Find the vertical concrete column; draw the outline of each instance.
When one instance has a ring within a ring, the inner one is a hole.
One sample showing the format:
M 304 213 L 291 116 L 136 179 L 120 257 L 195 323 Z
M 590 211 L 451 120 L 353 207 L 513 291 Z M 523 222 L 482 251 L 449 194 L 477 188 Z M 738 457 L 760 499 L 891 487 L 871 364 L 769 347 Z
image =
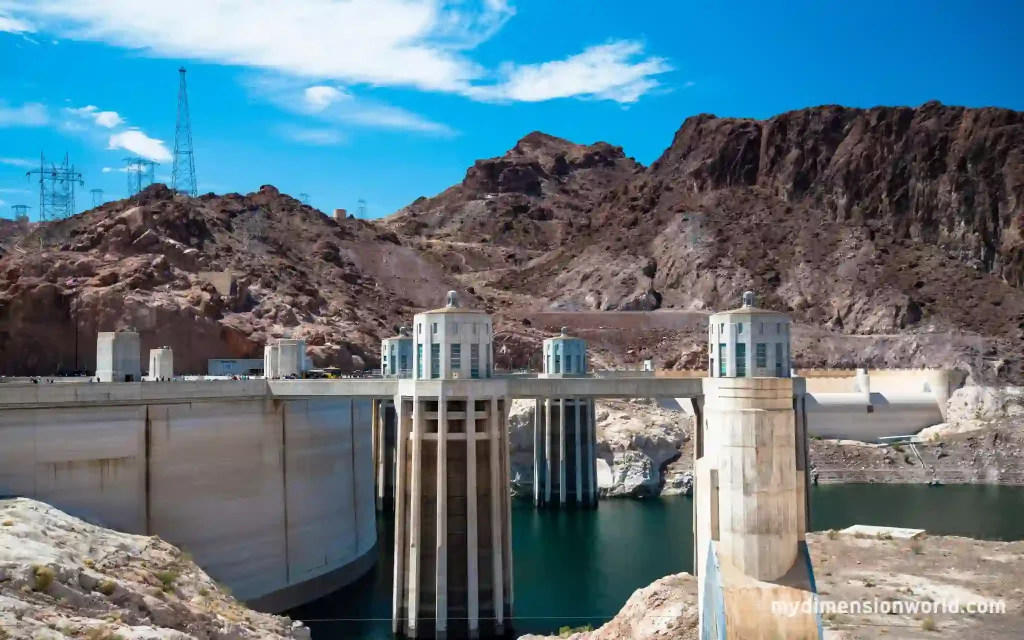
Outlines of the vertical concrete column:
M 566 460 L 567 454 L 566 431 L 566 398 L 559 398 L 559 468 L 558 470 L 560 483 L 559 488 L 559 501 L 560 505 L 564 506 L 566 502 Z
M 583 494 L 582 481 L 584 459 L 581 446 L 582 442 L 582 430 L 580 405 L 582 398 L 575 398 L 573 402 L 574 414 L 575 455 L 575 486 L 576 500 L 579 505 L 588 503 Z
M 397 634 L 401 631 L 403 614 L 406 560 L 407 556 L 405 547 L 406 525 L 405 519 L 407 506 L 405 497 L 409 479 L 406 461 L 408 455 L 409 439 L 408 417 L 404 411 L 404 404 L 400 395 L 395 395 L 397 423 L 396 488 L 394 569 L 393 590 L 393 612 L 392 631 Z
M 447 399 L 443 396 L 438 399 L 438 428 L 436 472 L 436 547 L 435 580 L 436 598 L 435 627 L 438 637 L 444 637 L 447 629 L 447 481 L 446 465 L 448 461 L 447 450 L 448 425 L 447 420 Z
M 596 462 L 595 453 L 596 431 L 596 415 L 595 410 L 596 404 L 593 399 L 588 399 L 588 411 L 587 458 L 588 460 L 587 469 L 589 476 L 590 504 L 596 505 L 598 500 L 598 488 L 596 482 Z
M 417 633 L 420 588 L 420 554 L 422 491 L 422 443 L 425 420 L 422 401 L 416 394 L 413 398 L 413 421 L 412 428 L 409 527 L 410 527 L 408 549 L 409 562 L 408 573 L 409 589 L 407 617 L 408 635 L 415 637 Z
M 545 402 L 545 461 L 544 504 L 550 504 L 551 500 L 552 470 L 552 413 L 551 399 L 546 397 Z
M 506 400 L 504 404 L 504 411 L 499 413 L 499 426 L 498 433 L 501 438 L 501 446 L 502 450 L 501 461 L 504 470 L 503 477 L 503 484 L 499 493 L 504 504 L 504 527 L 501 534 L 504 539 L 504 559 L 507 563 L 504 578 L 507 584 L 506 602 L 510 620 L 514 601 L 514 587 L 511 536 L 511 498 L 510 491 L 511 483 L 509 438 L 508 433 L 508 414 L 511 409 L 511 402 Z
M 501 439 L 501 422 L 498 413 L 498 400 L 493 396 L 490 400 L 489 413 L 490 466 L 491 478 L 491 507 L 492 529 L 491 534 L 493 566 L 492 570 L 493 596 L 496 624 L 500 629 L 504 622 L 504 604 L 503 541 L 504 535 L 503 526 L 504 514 L 502 494 L 506 487 L 502 480 L 502 465 L 500 459 L 502 454 Z
M 479 587 L 478 564 L 479 546 L 478 542 L 477 465 L 477 443 L 475 397 L 469 395 L 467 402 L 466 436 L 467 440 L 467 508 L 467 569 L 468 623 L 470 638 L 479 636 Z
M 534 503 L 536 507 L 542 503 L 542 476 L 541 467 L 544 461 L 542 442 L 543 427 L 542 420 L 542 409 L 543 405 L 540 397 L 533 400 L 535 405 L 534 412 L 533 451 L 533 483 Z
M 383 486 L 383 469 L 381 451 L 382 447 L 380 441 L 383 435 L 379 417 L 380 415 L 378 408 L 381 401 L 372 398 L 371 403 L 371 441 L 372 461 L 374 472 L 375 493 L 377 511 L 382 509 L 384 491 Z

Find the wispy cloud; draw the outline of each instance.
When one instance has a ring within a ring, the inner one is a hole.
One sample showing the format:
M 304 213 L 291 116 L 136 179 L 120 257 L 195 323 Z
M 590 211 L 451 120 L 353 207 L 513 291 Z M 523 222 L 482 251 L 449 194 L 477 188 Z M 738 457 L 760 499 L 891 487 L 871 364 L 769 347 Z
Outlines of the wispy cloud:
M 449 136 L 455 133 L 449 126 L 428 119 L 413 112 L 395 106 L 369 99 L 357 97 L 342 87 L 330 85 L 318 85 L 308 86 L 300 80 L 283 76 L 263 75 L 249 78 L 244 81 L 249 90 L 255 95 L 290 113 L 307 116 L 328 125 L 342 125 L 410 131 L 434 135 Z
M 17 23 L 72 39 L 101 42 L 161 57 L 184 58 L 251 68 L 298 79 L 314 92 L 309 97 L 327 111 L 338 97 L 330 90 L 332 82 L 348 88 L 360 85 L 410 88 L 463 95 L 474 100 L 531 102 L 570 97 L 632 103 L 659 84 L 652 77 L 670 70 L 665 59 L 645 55 L 641 44 L 629 40 L 591 47 L 563 59 L 523 65 L 512 60 L 493 72 L 472 59 L 471 52 L 498 32 L 516 13 L 507 0 L 290 0 L 286 3 L 275 0 L 184 0 L 140 3 L 136 0 L 0 0 L 0 11 Z M 367 116 L 370 121 L 406 125 L 411 121 L 393 111 L 382 118 Z M 529 45 L 514 50 L 530 51 Z
M 282 126 L 277 129 L 278 133 L 284 138 L 298 143 L 316 146 L 330 146 L 339 144 L 345 141 L 345 136 L 340 132 L 334 129 L 318 128 L 310 128 L 291 126 Z
M 95 125 L 106 128 L 114 128 L 126 122 L 117 112 L 111 111 L 101 111 L 96 106 L 90 105 L 79 108 L 65 108 L 64 113 L 68 115 L 85 119 L 90 121 Z
M 634 103 L 647 92 L 659 86 L 654 76 L 673 70 L 665 59 L 653 57 L 643 58 L 643 45 L 633 41 L 619 41 L 591 47 L 581 53 L 562 60 L 530 65 L 506 65 L 502 70 L 503 81 L 495 85 L 470 88 L 467 93 L 472 97 L 483 100 L 501 100 L 533 102 L 569 97 L 610 100 L 621 103 Z
M 20 106 L 9 106 L 6 102 L 0 101 L 0 127 L 37 127 L 47 125 L 50 120 L 48 111 L 45 105 L 40 103 L 26 103 Z
M 123 173 L 127 173 L 131 170 L 127 167 L 114 168 L 110 167 L 103 167 L 101 171 L 105 174 L 110 173 L 118 172 Z
M 111 135 L 109 139 L 108 149 L 121 149 L 129 151 L 143 158 L 157 162 L 168 162 L 172 159 L 172 155 L 161 140 L 151 138 L 139 129 L 131 129 Z
M 0 188 L 0 194 L 28 194 L 32 193 L 31 191 L 26 189 L 20 188 Z
M 39 166 L 39 160 L 34 160 L 15 158 L 0 157 L 0 164 L 22 168 L 30 168 Z
M 34 28 L 28 23 L 14 18 L 0 10 L 0 32 L 19 33 L 25 33 L 34 31 Z

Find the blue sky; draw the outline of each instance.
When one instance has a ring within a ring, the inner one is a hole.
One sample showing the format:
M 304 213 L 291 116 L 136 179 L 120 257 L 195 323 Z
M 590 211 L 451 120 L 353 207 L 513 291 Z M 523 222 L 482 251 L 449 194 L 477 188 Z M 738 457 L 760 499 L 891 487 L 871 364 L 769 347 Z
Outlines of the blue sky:
M 933 98 L 951 104 L 1024 109 L 1024 2 L 873 1 L 805 0 L 770 3 L 736 0 L 731 2 L 568 0 L 9 0 L 0 2 L 0 216 L 9 217 L 12 203 L 38 207 L 38 187 L 23 176 L 42 151 L 55 160 L 68 153 L 87 183 L 78 196 L 80 210 L 91 206 L 90 189 L 103 188 L 108 200 L 127 195 L 122 159 L 139 154 L 160 162 L 156 175 L 170 181 L 179 65 L 187 66 L 199 191 L 249 192 L 268 182 L 291 194 L 310 193 L 310 203 L 327 212 L 339 206 L 354 211 L 363 197 L 368 216 L 387 215 L 422 195 L 432 195 L 461 180 L 474 159 L 500 155 L 531 130 L 540 130 L 583 143 L 610 141 L 646 165 L 658 157 L 686 117 L 700 113 L 761 118 L 811 105 L 917 105 Z

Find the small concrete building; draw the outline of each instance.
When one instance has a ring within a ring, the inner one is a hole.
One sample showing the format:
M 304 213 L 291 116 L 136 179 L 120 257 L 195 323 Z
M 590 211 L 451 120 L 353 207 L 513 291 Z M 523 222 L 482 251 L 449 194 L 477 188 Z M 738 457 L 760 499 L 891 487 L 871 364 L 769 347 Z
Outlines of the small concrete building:
M 490 316 L 481 311 L 459 308 L 455 292 L 448 292 L 447 307 L 416 315 L 414 319 L 414 354 L 415 380 L 434 379 L 491 378 L 491 348 L 492 322 Z
M 268 378 L 285 378 L 291 375 L 300 376 L 309 369 L 310 361 L 306 354 L 305 340 L 281 338 L 272 344 L 266 345 L 264 352 L 264 375 Z
M 492 323 L 487 313 L 461 308 L 454 292 L 449 292 L 446 307 L 414 316 L 415 372 L 413 379 L 398 379 L 399 391 L 395 398 L 397 429 L 393 633 L 412 638 L 484 638 L 506 634 L 512 613 L 511 498 L 509 488 L 508 409 L 507 382 L 491 378 Z
M 790 322 L 788 316 L 782 313 L 756 307 L 753 292 L 746 292 L 743 296 L 741 308 L 714 314 L 709 319 L 709 376 L 714 377 L 764 377 L 787 378 L 791 376 L 790 335 Z
M 381 372 L 383 377 L 390 377 L 411 378 L 414 355 L 413 340 L 406 326 L 399 329 L 399 336 L 382 340 L 381 353 Z
M 97 342 L 97 355 L 96 376 L 102 382 L 141 382 L 141 372 L 140 337 L 138 333 L 133 330 L 111 332 L 99 332 Z
M 170 347 L 164 347 L 150 350 L 148 376 L 150 380 L 169 380 L 174 377 L 173 368 L 173 353 Z
M 597 507 L 598 493 L 596 483 L 596 429 L 594 403 L 593 399 L 579 398 L 547 398 L 535 400 L 534 425 L 534 503 L 538 506 L 576 506 Z M 563 327 L 560 335 L 543 341 L 544 371 L 541 377 L 580 377 L 586 375 L 589 367 L 585 340 L 568 336 L 568 329 Z

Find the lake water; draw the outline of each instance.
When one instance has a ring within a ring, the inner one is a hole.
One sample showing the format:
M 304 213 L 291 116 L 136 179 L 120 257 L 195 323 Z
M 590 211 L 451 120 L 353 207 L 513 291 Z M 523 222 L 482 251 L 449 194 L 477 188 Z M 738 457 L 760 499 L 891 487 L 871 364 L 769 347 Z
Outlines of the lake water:
M 520 633 L 550 633 L 565 625 L 600 624 L 615 615 L 634 591 L 661 577 L 692 569 L 692 502 L 690 498 L 674 497 L 648 500 L 605 500 L 593 511 L 536 511 L 529 502 L 516 503 L 513 509 L 513 551 L 515 590 L 515 632 Z M 887 485 L 826 485 L 812 489 L 812 529 L 823 530 L 861 524 L 900 526 L 925 529 L 929 534 L 1004 540 L 1024 540 L 1024 487 Z M 375 570 L 357 582 L 325 598 L 290 612 L 294 618 L 306 621 L 313 631 L 313 640 L 389 640 L 390 632 L 393 538 L 391 516 L 379 518 L 380 558 Z

